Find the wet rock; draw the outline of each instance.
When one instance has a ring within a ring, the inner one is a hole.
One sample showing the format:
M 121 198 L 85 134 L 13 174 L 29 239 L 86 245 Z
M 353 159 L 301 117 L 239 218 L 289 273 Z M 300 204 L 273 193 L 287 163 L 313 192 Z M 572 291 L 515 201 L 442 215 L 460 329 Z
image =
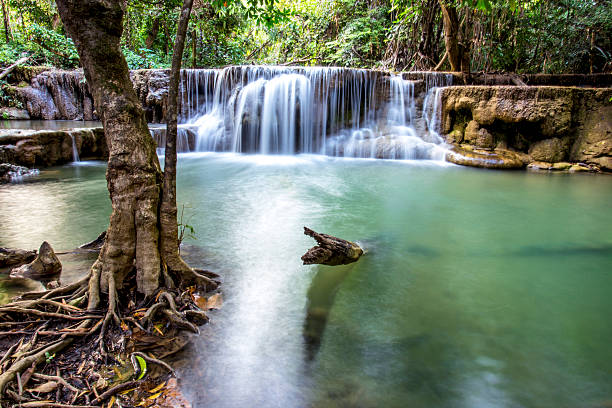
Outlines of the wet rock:
M 32 169 L 7 163 L 0 163 L 0 184 L 14 182 L 19 181 L 26 177 L 37 175 L 39 174 L 39 169 Z
M 493 151 L 474 148 L 467 146 L 459 147 L 455 146 L 446 154 L 446 160 L 453 163 L 467 166 L 494 169 L 519 169 L 524 168 L 526 164 L 526 160 L 524 156 L 516 152 L 498 149 Z
M 464 133 L 460 130 L 455 128 L 452 132 L 447 135 L 446 136 L 446 142 L 452 144 L 459 144 L 463 141 L 464 137 Z
M 567 170 L 572 173 L 579 172 L 593 172 L 594 170 L 590 167 L 586 165 L 582 164 L 574 164 Z
M 583 124 L 579 127 L 577 140 L 572 147 L 570 157 L 572 161 L 594 164 L 606 171 L 612 171 L 612 104 L 604 102 L 611 97 L 602 91 L 586 102 L 589 108 L 585 111 Z M 606 104 L 605 106 L 599 108 L 599 103 Z
M 565 162 L 556 162 L 558 163 L 553 163 L 552 168 L 552 170 L 563 171 L 568 170 L 572 165 L 571 163 Z
M 455 134 L 451 138 L 450 133 L 465 126 L 465 141 L 476 146 L 489 148 L 491 139 L 485 134 L 478 134 L 483 127 L 492 135 L 498 150 L 505 149 L 530 153 L 531 161 L 548 162 L 566 161 L 582 163 L 600 168 L 605 171 L 612 171 L 612 106 L 609 101 L 612 96 L 612 89 L 603 89 L 568 87 L 515 86 L 454 86 L 443 89 L 442 98 L 442 130 L 450 143 L 457 143 Z
M 17 120 L 30 120 L 30 115 L 26 109 L 21 109 L 13 107 L 2 107 L 0 110 L 0 119 Z
M 20 266 L 11 270 L 10 275 L 11 278 L 27 278 L 35 280 L 54 280 L 61 274 L 62 266 L 49 243 L 45 241 L 41 245 L 39 249 L 38 254 L 35 259 L 31 263 Z
M 482 148 L 494 148 L 494 139 L 492 135 L 484 128 L 480 128 L 479 123 L 474 120 L 471 120 L 466 127 L 464 137 L 464 141 L 472 145 Z
M 13 129 L 0 131 L 0 161 L 22 166 L 35 167 L 44 167 L 67 163 L 73 161 L 73 139 L 81 158 L 94 159 L 105 159 L 108 155 L 103 128 L 94 128 L 72 129 L 53 131 L 44 130 L 40 131 Z
M 529 150 L 529 154 L 534 160 L 544 162 L 559 162 L 564 160 L 568 157 L 569 151 L 569 143 L 558 138 L 552 138 L 550 139 L 546 139 L 532 144 Z
M 36 255 L 36 250 L 24 250 L 20 249 L 4 248 L 0 247 L 0 268 L 8 267 L 9 266 L 22 265 L 30 262 L 35 259 Z
M 531 170 L 552 170 L 554 164 L 546 162 L 535 161 L 528 164 L 527 168 Z

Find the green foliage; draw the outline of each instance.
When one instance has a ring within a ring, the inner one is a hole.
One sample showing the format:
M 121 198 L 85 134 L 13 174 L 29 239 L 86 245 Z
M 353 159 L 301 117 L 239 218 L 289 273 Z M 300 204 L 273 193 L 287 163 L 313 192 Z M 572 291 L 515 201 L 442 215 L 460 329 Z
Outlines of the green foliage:
M 234 64 L 257 63 L 375 67 L 400 70 L 415 69 L 430 69 L 438 64 L 445 52 L 441 4 L 456 9 L 465 35 L 462 41 L 470 46 L 471 70 L 560 73 L 571 72 L 612 72 L 612 0 L 328 0 L 211 0 L 207 2 L 195 2 L 187 33 L 183 67 L 216 67 Z M 33 63 L 68 68 L 78 67 L 78 60 L 74 44 L 66 35 L 53 0 L 9 0 L 11 32 L 0 46 L 0 64 L 9 65 L 26 52 Z M 130 69 L 170 67 L 178 17 L 183 0 L 128 0 L 126 4 L 122 45 Z M 448 63 L 441 68 L 448 69 Z
M 142 69 L 165 68 L 169 67 L 168 61 L 167 61 L 159 54 L 151 50 L 144 48 L 139 49 L 138 53 L 124 46 L 122 50 L 125 56 L 129 69 Z

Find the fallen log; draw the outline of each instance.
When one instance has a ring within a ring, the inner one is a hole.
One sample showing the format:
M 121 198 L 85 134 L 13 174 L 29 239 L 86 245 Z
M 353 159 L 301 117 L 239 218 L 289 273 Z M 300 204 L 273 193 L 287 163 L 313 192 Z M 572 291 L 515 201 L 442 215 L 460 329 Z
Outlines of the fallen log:
M 304 226 L 304 234 L 310 236 L 316 240 L 318 245 L 308 250 L 301 258 L 304 265 L 319 264 L 332 266 L 349 264 L 358 260 L 364 251 L 356 244 L 327 234 L 320 234 Z
M 29 58 L 29 55 L 18 60 L 0 73 L 0 80 L 4 78 L 18 66 L 26 62 Z
M 103 231 L 96 239 L 92 241 L 79 246 L 78 249 L 95 250 L 99 251 L 101 249 L 105 242 L 106 236 L 106 231 Z

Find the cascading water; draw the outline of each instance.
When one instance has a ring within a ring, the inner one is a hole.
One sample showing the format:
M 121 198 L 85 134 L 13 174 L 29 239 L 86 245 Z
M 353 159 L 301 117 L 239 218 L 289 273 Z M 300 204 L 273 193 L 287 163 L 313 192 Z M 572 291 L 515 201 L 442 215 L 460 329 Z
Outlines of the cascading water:
M 278 154 L 312 153 L 348 157 L 397 159 L 443 159 L 445 150 L 443 140 L 438 134 L 440 115 L 440 86 L 450 85 L 453 76 L 435 73 L 424 75 L 426 95 L 422 110 L 417 106 L 416 81 L 402 79 L 400 75 L 391 75 L 378 71 L 316 67 L 300 68 L 245 66 L 227 68 L 220 70 L 185 70 L 182 74 L 182 123 L 179 128 L 178 151 L 206 151 Z
M 72 144 L 72 148 L 73 162 L 79 162 L 80 160 L 75 138 L 73 134 L 71 132 L 70 137 L 71 135 Z

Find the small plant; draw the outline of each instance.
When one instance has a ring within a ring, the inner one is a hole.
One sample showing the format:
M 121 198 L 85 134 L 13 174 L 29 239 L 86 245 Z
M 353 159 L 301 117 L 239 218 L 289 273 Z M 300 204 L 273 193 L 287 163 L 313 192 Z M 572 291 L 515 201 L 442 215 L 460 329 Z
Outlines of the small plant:
M 180 248 L 182 241 L 187 238 L 195 240 L 197 239 L 195 232 L 195 230 L 193 226 L 187 223 L 190 220 L 183 221 L 184 217 L 184 212 L 185 206 L 184 203 L 181 207 L 181 213 L 178 222 L 178 231 L 179 251 L 180 253 Z

